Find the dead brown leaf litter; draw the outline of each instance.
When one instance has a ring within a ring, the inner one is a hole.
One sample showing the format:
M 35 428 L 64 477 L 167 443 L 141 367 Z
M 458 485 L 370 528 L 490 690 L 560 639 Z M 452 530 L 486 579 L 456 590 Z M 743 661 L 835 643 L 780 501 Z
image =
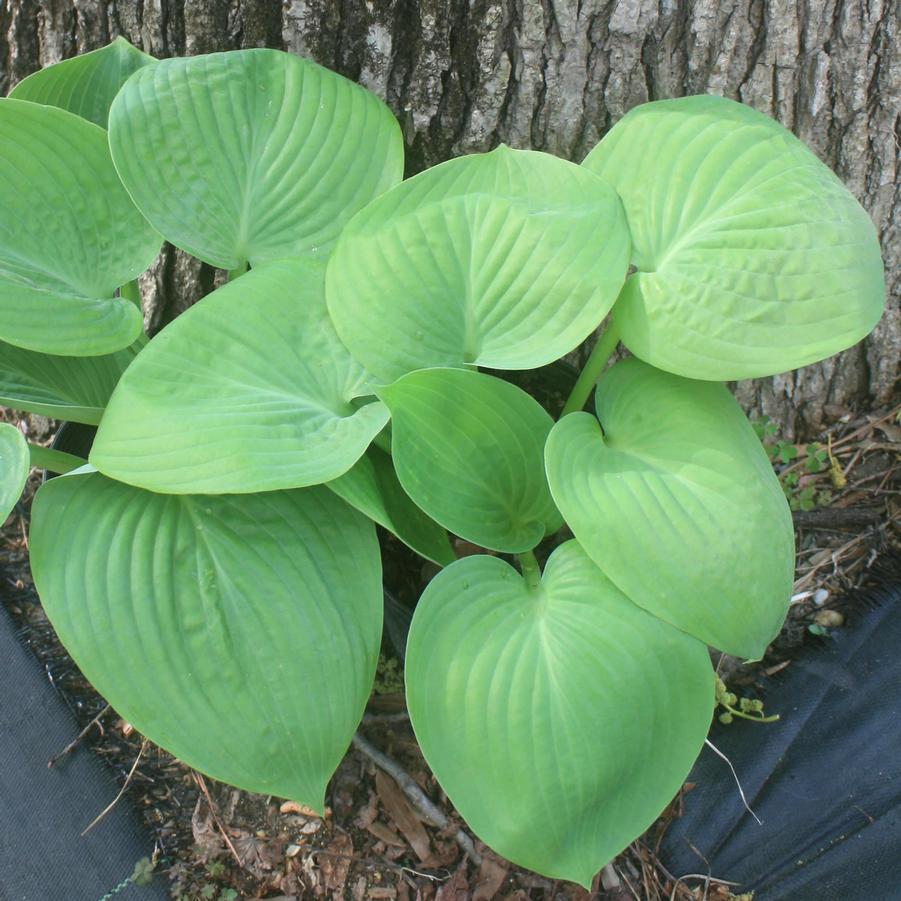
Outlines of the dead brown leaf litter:
M 533 901 L 727 899 L 733 887 L 708 874 L 669 874 L 655 853 L 668 822 L 680 812 L 681 794 L 651 829 L 597 874 L 592 892 L 522 871 L 475 841 L 475 864 L 461 846 L 457 834 L 471 835 L 448 802 L 423 761 L 403 709 L 402 694 L 374 696 L 361 729 L 362 738 L 397 764 L 442 816 L 438 822 L 413 803 L 397 782 L 357 749 L 350 750 L 330 784 L 325 819 L 295 803 L 248 793 L 205 779 L 150 743 L 138 758 L 144 740 L 96 695 L 60 646 L 34 594 L 27 565 L 27 503 L 19 506 L 5 523 L 0 551 L 1 594 L 20 631 L 86 731 L 82 739 L 107 760 L 123 785 L 132 771 L 124 802 L 139 807 L 157 846 L 157 870 L 168 875 L 174 897 L 191 901 L 245 899 L 398 899 L 402 901 Z M 855 619 L 852 595 L 901 550 L 901 430 L 898 408 L 839 422 L 816 440 L 830 451 L 830 466 L 817 473 L 804 472 L 796 489 L 814 485 L 832 496 L 827 506 L 795 512 L 797 555 L 794 595 L 785 626 L 762 662 L 751 667 L 723 657 L 718 669 L 736 689 L 755 696 L 768 677 L 791 665 L 794 652 L 805 642 L 823 640 L 823 633 Z M 386 572 L 402 592 L 410 563 L 389 545 Z M 27 421 L 31 440 L 48 441 L 52 425 L 34 416 Z M 782 473 L 804 470 L 799 460 L 782 466 Z M 413 602 L 419 586 L 409 584 L 405 601 Z M 741 724 L 733 728 L 773 728 L 767 725 Z M 86 825 L 101 811 L 85 811 Z M 29 491 L 36 489 L 39 477 L 33 473 Z

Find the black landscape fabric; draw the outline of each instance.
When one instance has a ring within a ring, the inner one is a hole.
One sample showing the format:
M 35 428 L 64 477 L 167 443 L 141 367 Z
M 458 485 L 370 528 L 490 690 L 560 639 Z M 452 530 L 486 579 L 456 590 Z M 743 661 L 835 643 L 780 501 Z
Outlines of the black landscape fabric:
M 49 770 L 47 760 L 62 750 L 78 733 L 78 725 L 31 653 L 18 642 L 9 616 L 0 605 L 0 848 L 0 901 L 97 901 L 129 877 L 139 859 L 151 856 L 152 844 L 129 807 L 129 800 L 125 797 L 83 838 L 80 833 L 119 793 L 112 775 L 87 748 L 79 748 Z M 128 886 L 114 897 L 123 901 L 163 901 L 169 897 L 163 879 L 157 876 L 150 887 Z
M 896 901 L 901 895 L 901 582 L 871 595 L 877 606 L 857 605 L 847 627 L 807 648 L 775 680 L 765 696 L 766 714 L 781 714 L 778 724 L 757 724 L 740 721 L 714 727 L 710 740 L 732 762 L 749 804 L 764 825 L 758 825 L 744 807 L 727 764 L 706 747 L 687 780 L 697 786 L 684 797 L 684 815 L 669 828 L 660 857 L 673 875 L 706 874 L 740 884 L 732 893 L 754 891 L 754 901 Z

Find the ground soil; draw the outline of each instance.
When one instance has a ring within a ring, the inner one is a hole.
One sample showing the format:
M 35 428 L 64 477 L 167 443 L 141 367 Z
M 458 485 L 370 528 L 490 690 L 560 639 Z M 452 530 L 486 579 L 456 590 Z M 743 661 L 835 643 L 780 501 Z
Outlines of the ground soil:
M 33 474 L 28 495 L 4 524 L 0 544 L 0 597 L 14 618 L 23 640 L 31 647 L 85 731 L 83 738 L 127 787 L 121 802 L 137 806 L 155 840 L 154 869 L 169 880 L 173 897 L 185 901 L 249 899 L 381 899 L 453 901 L 601 899 L 608 901 L 733 897 L 716 879 L 679 881 L 653 854 L 668 821 L 679 813 L 678 797 L 654 826 L 597 875 L 592 892 L 530 874 L 498 858 L 476 840 L 479 865 L 464 854 L 454 834 L 466 825 L 457 817 L 426 766 L 407 720 L 390 641 L 360 734 L 401 766 L 451 820 L 444 829 L 426 823 L 395 782 L 358 750 L 349 752 L 330 783 L 325 820 L 280 799 L 250 794 L 202 777 L 145 740 L 94 692 L 58 642 L 33 589 L 27 562 L 28 499 L 40 476 Z M 775 462 L 783 477 L 799 475 L 788 491 L 797 507 L 806 487 L 820 506 L 795 512 L 798 551 L 795 593 L 785 627 L 761 663 L 749 667 L 729 658 L 716 659 L 718 669 L 737 693 L 764 699 L 767 676 L 791 664 L 793 655 L 803 643 L 828 640 L 828 633 L 854 617 L 854 592 L 901 549 L 901 429 L 898 408 L 864 416 L 848 415 L 815 440 L 830 454 L 818 473 L 809 471 L 807 445 L 797 445 L 798 458 Z M 389 538 L 384 539 L 387 584 L 402 606 L 412 606 L 430 572 Z M 33 440 L 48 441 L 54 425 L 35 417 L 17 421 Z M 762 724 L 736 723 L 734 728 L 772 728 Z M 84 811 L 88 823 L 99 811 Z M 773 447 L 778 435 L 764 439 Z

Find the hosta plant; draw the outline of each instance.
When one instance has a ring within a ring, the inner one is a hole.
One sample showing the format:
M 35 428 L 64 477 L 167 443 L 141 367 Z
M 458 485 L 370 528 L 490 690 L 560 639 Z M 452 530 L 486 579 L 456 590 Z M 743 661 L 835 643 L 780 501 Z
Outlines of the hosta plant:
M 204 773 L 239 786 L 323 807 L 326 783 L 351 741 L 370 692 L 383 628 L 378 524 L 440 567 L 416 607 L 406 651 L 409 714 L 425 759 L 473 832 L 520 866 L 583 883 L 654 820 L 679 787 L 704 741 L 716 698 L 708 647 L 758 659 L 781 626 L 793 578 L 793 541 L 789 508 L 761 444 L 723 382 L 784 372 L 845 349 L 870 332 L 883 306 L 883 275 L 874 228 L 841 182 L 792 135 L 759 112 L 719 97 L 693 97 L 641 105 L 618 122 L 582 164 L 505 147 L 447 162 L 404 181 L 401 131 L 387 107 L 360 87 L 304 59 L 265 49 L 156 61 L 121 42 L 29 77 L 0 103 L 0 398 L 7 407 L 100 426 L 88 462 L 34 450 L 34 462 L 73 473 L 44 484 L 34 501 L 30 541 L 35 584 L 61 639 L 96 688 L 141 732 Z M 228 281 L 148 341 L 135 282 L 165 240 L 228 274 Z M 544 367 L 581 345 L 608 321 L 558 420 L 510 379 L 510 371 Z M 0 429 L 4 513 L 21 490 L 26 457 L 21 437 Z M 448 532 L 485 550 L 456 560 Z M 620 341 L 632 356 L 607 366 Z

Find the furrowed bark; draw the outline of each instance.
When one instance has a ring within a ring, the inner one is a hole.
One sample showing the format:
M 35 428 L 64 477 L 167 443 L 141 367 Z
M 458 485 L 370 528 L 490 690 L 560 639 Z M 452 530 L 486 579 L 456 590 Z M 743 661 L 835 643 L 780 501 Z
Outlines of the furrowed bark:
M 387 101 L 403 125 L 410 174 L 461 153 L 487 150 L 499 143 L 541 149 L 579 162 L 609 127 L 631 107 L 646 100 L 709 92 L 736 98 L 777 118 L 807 143 L 845 181 L 874 219 L 882 243 L 888 278 L 888 307 L 872 337 L 836 358 L 793 373 L 737 386 L 737 395 L 752 415 L 766 414 L 778 422 L 785 437 L 814 431 L 849 408 L 859 410 L 895 399 L 901 348 L 901 53 L 901 16 L 890 0 L 508 0 L 287 0 L 283 3 L 248 0 L 6 0 L 0 7 L 0 95 L 36 68 L 102 45 L 119 33 L 157 57 L 266 45 L 305 55 L 366 85 Z M 169 249 L 143 284 L 153 328 L 165 323 L 210 288 L 215 274 Z

